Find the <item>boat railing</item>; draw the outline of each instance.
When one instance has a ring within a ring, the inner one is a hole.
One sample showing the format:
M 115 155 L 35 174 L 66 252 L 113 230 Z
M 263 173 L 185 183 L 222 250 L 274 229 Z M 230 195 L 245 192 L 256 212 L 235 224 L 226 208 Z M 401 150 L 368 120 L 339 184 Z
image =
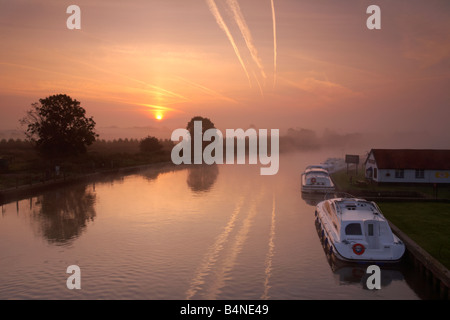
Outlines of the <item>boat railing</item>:
M 383 216 L 381 209 L 379 207 L 375 202 L 371 201 L 370 203 L 373 205 L 378 212 L 376 213 L 378 214 L 382 216 Z

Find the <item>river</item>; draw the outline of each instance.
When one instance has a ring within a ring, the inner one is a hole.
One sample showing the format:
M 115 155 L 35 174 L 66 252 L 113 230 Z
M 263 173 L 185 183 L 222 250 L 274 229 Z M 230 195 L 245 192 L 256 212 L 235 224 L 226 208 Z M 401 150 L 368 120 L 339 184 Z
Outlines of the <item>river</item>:
M 433 297 L 425 283 L 407 266 L 381 269 L 381 290 L 368 290 L 365 284 L 365 267 L 356 265 L 337 266 L 329 262 L 320 242 L 314 223 L 314 205 L 302 198 L 300 190 L 300 174 L 307 165 L 318 163 L 335 154 L 322 151 L 281 155 L 279 173 L 273 176 L 260 176 L 260 165 L 225 165 L 151 168 L 132 174 L 117 174 L 100 177 L 87 183 L 79 183 L 40 193 L 28 198 L 2 205 L 0 224 L 0 299 L 288 299 L 427 299 Z M 79 266 L 81 273 L 81 290 L 69 290 L 66 285 L 67 268 L 72 265 Z

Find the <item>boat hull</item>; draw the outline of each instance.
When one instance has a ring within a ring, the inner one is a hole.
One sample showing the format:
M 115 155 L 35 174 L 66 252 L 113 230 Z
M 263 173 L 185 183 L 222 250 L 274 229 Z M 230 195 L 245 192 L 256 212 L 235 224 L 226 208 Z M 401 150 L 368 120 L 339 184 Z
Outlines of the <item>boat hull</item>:
M 369 265 L 373 264 L 380 265 L 390 265 L 394 266 L 402 262 L 402 257 L 396 260 L 380 260 L 358 259 L 350 259 L 343 256 L 335 248 L 331 242 L 327 241 L 327 237 L 323 235 L 322 230 L 319 223 L 316 218 L 315 224 L 317 233 L 320 239 L 328 258 L 329 258 L 335 263 L 339 263 L 360 264 L 364 265 L 369 264 Z
M 309 174 L 310 179 L 308 177 L 308 173 L 303 173 L 301 179 L 301 191 L 304 193 L 319 193 L 323 194 L 328 193 L 332 193 L 335 191 L 335 187 L 331 179 L 328 175 L 323 175 L 325 174 L 320 172 L 321 176 L 315 177 L 313 172 Z M 310 177 L 312 174 L 312 178 Z
M 327 193 L 331 193 L 335 192 L 335 188 L 333 187 L 328 187 L 312 186 L 302 185 L 301 190 L 304 193 L 319 193 L 323 194 Z

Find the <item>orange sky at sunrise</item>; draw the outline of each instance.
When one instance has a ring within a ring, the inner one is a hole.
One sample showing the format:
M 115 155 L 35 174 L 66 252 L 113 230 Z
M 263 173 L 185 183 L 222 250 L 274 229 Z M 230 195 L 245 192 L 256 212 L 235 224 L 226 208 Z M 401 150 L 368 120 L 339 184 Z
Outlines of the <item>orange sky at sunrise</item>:
M 427 147 L 448 147 L 450 87 L 450 2 L 446 0 L 417 1 L 247 0 L 203 0 L 59 1 L 14 1 L 0 0 L 0 133 L 20 129 L 19 120 L 34 101 L 53 94 L 64 93 L 80 101 L 89 116 L 93 116 L 101 138 L 141 138 L 149 134 L 168 139 L 174 129 L 182 127 L 195 115 L 209 117 L 219 129 L 256 127 L 272 129 L 305 128 L 321 132 L 326 129 L 342 133 L 412 133 L 422 137 Z M 368 30 L 366 9 L 371 3 L 381 7 L 381 30 Z M 66 8 L 73 3 L 81 8 L 81 30 L 68 30 Z

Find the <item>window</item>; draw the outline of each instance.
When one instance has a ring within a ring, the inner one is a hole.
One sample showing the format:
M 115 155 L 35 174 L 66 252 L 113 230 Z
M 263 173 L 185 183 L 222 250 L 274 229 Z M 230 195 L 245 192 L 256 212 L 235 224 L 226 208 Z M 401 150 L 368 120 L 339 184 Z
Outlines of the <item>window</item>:
M 374 225 L 372 224 L 368 224 L 368 236 L 373 236 L 374 234 Z
M 379 178 L 377 177 L 378 173 L 377 175 L 378 171 L 377 168 L 374 168 L 373 174 L 374 178 L 375 179 Z
M 361 226 L 359 223 L 350 223 L 345 227 L 345 231 L 346 235 L 362 235 L 362 231 Z
M 425 170 L 421 169 L 417 169 L 419 170 L 415 170 L 415 178 L 418 179 L 424 179 L 425 177 Z
M 373 176 L 373 169 L 374 168 L 370 167 L 366 170 L 366 178 L 372 178 Z
M 404 178 L 404 170 L 402 169 L 399 169 L 395 170 L 395 178 Z

